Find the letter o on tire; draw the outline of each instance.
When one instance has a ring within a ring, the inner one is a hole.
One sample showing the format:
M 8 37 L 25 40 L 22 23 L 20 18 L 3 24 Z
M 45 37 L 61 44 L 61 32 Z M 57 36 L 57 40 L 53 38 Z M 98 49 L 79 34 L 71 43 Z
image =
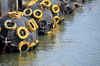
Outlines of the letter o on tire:
M 36 26 L 35 25 L 32 21 L 33 20 L 28 20 L 26 23 L 26 25 L 28 28 L 30 32 L 32 32 L 36 30 Z
M 60 9 L 58 5 L 53 5 L 52 7 L 52 11 L 53 13 L 57 13 L 61 10 Z
M 16 23 L 12 20 L 6 20 L 4 23 L 4 28 L 9 30 L 13 30 L 17 27 Z
M 32 14 L 32 9 L 28 8 L 27 8 L 23 11 L 23 15 L 26 16 L 31 16 Z
M 60 17 L 58 16 L 54 16 L 55 19 L 57 24 L 60 22 Z
M 38 20 L 38 24 L 40 28 L 45 28 L 47 24 L 47 21 L 43 18 L 42 18 Z
M 43 0 L 42 3 L 45 3 L 49 8 L 51 5 L 51 1 L 47 0 Z
M 18 45 L 17 49 L 21 52 L 22 51 L 28 51 L 29 49 L 29 43 L 24 41 L 21 41 Z
M 29 35 L 28 32 L 27 28 L 20 26 L 22 27 L 18 27 L 16 31 L 16 35 L 17 35 L 19 39 L 26 39 L 28 36 Z
M 70 0 L 65 1 L 67 0 L 63 0 L 63 2 L 67 4 L 69 1 Z
M 41 18 L 43 15 L 42 11 L 38 9 L 37 9 L 33 11 L 33 16 L 36 18 Z

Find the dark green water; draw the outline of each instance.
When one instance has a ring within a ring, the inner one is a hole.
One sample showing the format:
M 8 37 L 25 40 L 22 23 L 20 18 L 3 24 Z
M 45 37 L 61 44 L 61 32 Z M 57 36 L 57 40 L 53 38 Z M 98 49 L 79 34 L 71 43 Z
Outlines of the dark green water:
M 29 52 L 19 53 L 1 54 L 0 55 L 0 66 L 100 66 L 100 0 L 91 0 L 88 2 L 84 3 L 82 7 L 76 9 L 74 13 L 66 15 L 66 21 L 65 21 L 59 25 L 58 26 L 57 24 L 55 29 L 53 29 L 52 33 L 47 35 L 39 36 L 40 43 L 37 48 L 37 49 L 34 50 Z

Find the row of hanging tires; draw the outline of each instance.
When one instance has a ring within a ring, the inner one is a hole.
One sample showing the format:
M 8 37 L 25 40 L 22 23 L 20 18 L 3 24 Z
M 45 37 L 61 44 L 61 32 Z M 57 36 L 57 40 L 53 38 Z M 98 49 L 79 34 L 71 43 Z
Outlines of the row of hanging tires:
M 21 3 L 24 1 L 20 2 L 22 1 L 20 0 L 17 1 L 18 7 L 17 5 L 18 10 L 15 10 L 7 12 L 8 13 L 4 15 L 0 20 L 0 51 L 1 53 L 12 52 L 10 53 L 15 52 L 19 52 L 32 50 L 37 46 L 39 42 L 38 37 L 38 35 L 44 35 L 46 34 L 54 28 L 56 28 L 56 24 L 58 24 L 65 20 L 65 15 L 69 13 L 72 13 L 76 7 L 78 7 L 82 6 L 82 2 L 86 1 L 84 0 L 32 0 L 26 1 L 25 0 L 23 5 L 22 3 L 22 8 L 19 3 Z

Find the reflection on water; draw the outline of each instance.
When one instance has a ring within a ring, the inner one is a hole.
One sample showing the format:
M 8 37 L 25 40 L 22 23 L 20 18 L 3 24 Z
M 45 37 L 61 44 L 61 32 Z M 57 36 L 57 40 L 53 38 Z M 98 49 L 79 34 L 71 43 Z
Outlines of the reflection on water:
M 0 62 L 0 66 L 26 66 L 33 65 L 35 63 L 31 63 L 36 59 L 33 58 L 36 58 L 36 52 L 30 51 L 32 52 L 26 52 L 20 53 L 16 53 L 4 54 L 0 55 L 0 60 L 1 58 Z
M 62 22 L 61 24 L 57 24 L 56 26 L 57 27 L 52 30 L 52 33 L 45 35 L 39 35 L 39 40 L 40 42 L 38 46 L 35 50 L 29 52 L 17 53 L 0 54 L 0 66 L 100 66 L 100 4 L 100 0 L 94 0 L 96 1 L 90 0 L 89 1 L 89 2 L 84 3 L 83 6 L 75 9 L 74 13 L 66 15 L 66 21 Z

